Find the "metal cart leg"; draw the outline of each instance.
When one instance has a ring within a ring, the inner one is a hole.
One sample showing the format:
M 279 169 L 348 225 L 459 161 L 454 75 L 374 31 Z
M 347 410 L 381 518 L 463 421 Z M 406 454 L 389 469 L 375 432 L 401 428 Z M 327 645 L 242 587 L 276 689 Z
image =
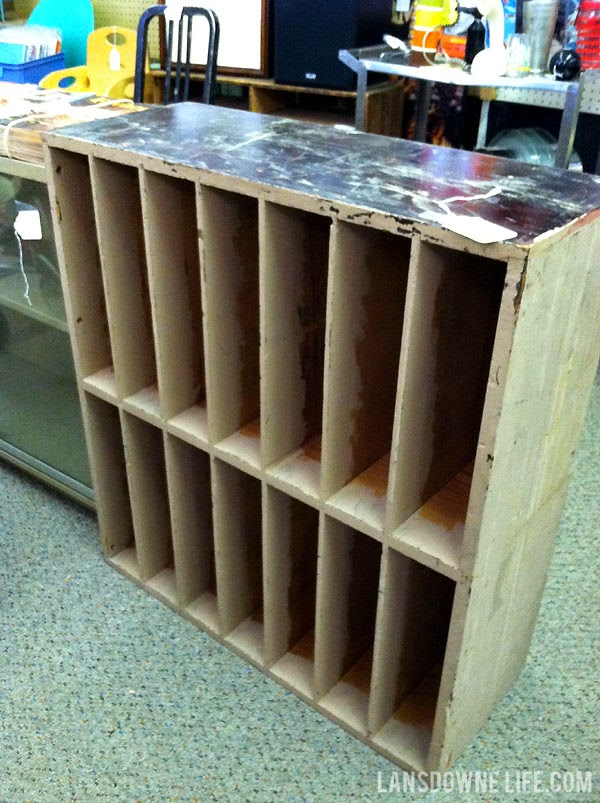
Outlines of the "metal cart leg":
M 565 103 L 561 121 L 555 160 L 555 167 L 568 168 L 570 158 L 572 153 L 580 107 L 581 97 L 581 89 L 584 78 L 583 74 L 581 78 L 577 83 L 568 86 L 565 98 Z
M 415 140 L 421 142 L 426 142 L 427 133 L 428 113 L 431 99 L 432 87 L 433 85 L 431 81 L 419 80 L 417 88 L 415 134 Z

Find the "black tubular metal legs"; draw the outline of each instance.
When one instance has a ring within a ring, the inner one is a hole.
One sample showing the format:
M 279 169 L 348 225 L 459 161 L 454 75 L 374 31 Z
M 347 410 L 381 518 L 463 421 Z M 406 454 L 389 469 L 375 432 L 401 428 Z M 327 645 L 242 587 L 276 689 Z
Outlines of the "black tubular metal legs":
M 188 100 L 191 70 L 191 55 L 192 29 L 194 17 L 201 16 L 208 20 L 209 32 L 202 103 L 211 103 L 214 96 L 216 82 L 219 39 L 220 30 L 218 17 L 210 8 L 194 7 L 183 7 L 178 26 L 177 49 L 176 59 L 173 57 L 174 21 L 169 19 L 166 35 L 167 44 L 165 69 L 166 71 L 163 100 L 165 104 Z M 144 10 L 138 23 L 134 96 L 134 101 L 138 103 L 143 102 L 145 77 L 145 67 L 149 24 L 154 17 L 164 16 L 167 7 L 163 5 L 156 5 Z M 184 18 L 186 18 L 186 42 L 184 51 Z M 184 62 L 183 79 L 182 85 L 182 66 Z M 173 78 L 173 66 L 176 72 Z

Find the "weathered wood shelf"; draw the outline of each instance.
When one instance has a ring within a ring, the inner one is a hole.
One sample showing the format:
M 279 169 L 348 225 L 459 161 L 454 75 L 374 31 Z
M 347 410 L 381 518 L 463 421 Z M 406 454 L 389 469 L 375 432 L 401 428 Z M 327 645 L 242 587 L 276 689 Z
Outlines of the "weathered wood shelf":
M 46 156 L 60 257 L 104 550 L 113 566 L 337 722 L 404 767 L 419 770 L 446 769 L 466 745 L 519 672 L 527 652 L 598 356 L 600 314 L 596 255 L 600 246 L 600 182 L 598 178 L 221 108 L 181 104 L 62 130 L 47 136 Z M 453 210 L 515 229 L 515 238 L 484 245 L 449 230 L 440 205 L 455 196 L 470 197 Z

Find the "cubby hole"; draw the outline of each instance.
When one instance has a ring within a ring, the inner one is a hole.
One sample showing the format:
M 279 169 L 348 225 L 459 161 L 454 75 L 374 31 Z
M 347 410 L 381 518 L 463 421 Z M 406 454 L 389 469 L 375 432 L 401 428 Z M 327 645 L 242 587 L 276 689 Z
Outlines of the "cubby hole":
M 122 419 L 127 471 L 134 527 L 136 556 L 139 569 L 139 578 L 157 593 L 173 603 L 177 601 L 175 582 L 174 561 L 166 477 L 165 454 L 162 430 L 136 416 L 123 411 Z
M 415 261 L 411 293 L 407 309 L 407 349 L 403 354 L 399 391 L 393 502 L 390 513 L 390 527 L 393 531 L 392 542 L 398 548 L 453 577 L 457 576 L 461 545 L 470 492 L 471 480 L 488 382 L 494 383 L 494 377 L 489 377 L 491 359 L 506 271 L 506 263 L 421 242 Z
M 218 443 L 218 450 L 237 459 L 243 467 L 260 465 L 260 376 L 258 203 L 256 199 L 236 193 L 203 187 L 201 194 L 201 242 L 204 283 L 205 326 L 210 335 L 207 342 L 207 365 L 209 424 L 211 440 Z
M 255 478 L 220 460 L 215 458 L 212 473 L 214 529 L 219 618 L 221 631 L 231 645 L 254 661 L 264 664 L 264 654 L 262 542 L 262 484 Z
M 367 527 L 374 536 L 383 528 L 388 492 L 388 480 L 399 363 L 411 246 L 409 239 L 378 230 L 342 223 L 335 228 L 328 316 L 329 320 L 325 409 L 326 433 L 323 456 L 323 485 L 330 512 L 340 516 L 351 526 Z
M 55 217 L 57 225 L 57 241 L 68 258 L 63 260 L 65 284 L 65 296 L 70 312 L 72 339 L 76 362 L 86 389 L 110 401 L 116 400 L 117 396 L 104 287 L 101 266 L 88 157 L 52 148 L 50 152 L 54 189 Z
M 315 642 L 316 598 L 319 522 L 319 514 L 317 510 L 273 488 L 268 488 L 266 497 L 265 530 L 265 641 L 266 664 L 271 665 L 272 673 L 306 696 L 313 697 L 313 685 Z
M 315 689 L 319 704 L 328 714 L 366 735 L 368 727 L 368 715 L 382 546 L 380 542 L 340 522 L 326 518 L 320 558 L 316 642 Z
M 103 550 L 104 554 L 136 578 L 139 576 L 135 548 L 134 532 L 120 418 L 118 407 L 101 399 L 89 392 L 84 392 L 82 397 L 84 418 L 87 424 L 86 435 L 95 494 L 96 507 Z
M 386 551 L 382 572 L 383 577 L 374 663 L 373 692 L 369 714 L 369 730 L 373 734 L 373 741 L 404 763 L 420 769 L 426 768 L 438 698 L 441 674 L 446 647 L 455 588 L 455 582 L 444 576 L 391 549 Z
M 201 284 L 196 203 L 196 188 L 193 182 L 144 171 L 141 175 L 142 201 L 156 343 L 157 371 L 162 417 L 170 420 L 170 431 L 206 444 L 208 437 L 202 316 Z
M 98 159 L 92 159 L 92 181 L 101 259 L 105 280 L 109 321 L 113 350 L 116 381 L 119 398 L 124 399 L 127 409 L 152 421 L 160 421 L 160 412 L 150 296 L 148 280 L 138 169 Z
M 261 223 L 261 305 L 263 320 L 262 345 L 262 361 L 263 456 L 270 473 L 281 482 L 293 485 L 313 499 L 319 498 L 320 489 L 327 284 L 331 218 L 266 202 Z
M 219 629 L 218 620 L 212 506 L 210 458 L 208 453 L 170 435 L 166 438 L 166 465 L 171 517 L 175 574 L 178 604 L 205 628 L 216 633 Z

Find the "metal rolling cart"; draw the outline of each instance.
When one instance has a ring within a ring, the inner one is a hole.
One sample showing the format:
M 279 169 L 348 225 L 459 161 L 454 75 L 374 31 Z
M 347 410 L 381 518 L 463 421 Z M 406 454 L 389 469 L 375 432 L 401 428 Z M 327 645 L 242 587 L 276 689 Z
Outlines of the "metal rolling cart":
M 564 168 L 569 164 L 580 111 L 600 115 L 600 70 L 589 70 L 584 72 L 579 80 L 567 82 L 554 80 L 551 76 L 532 76 L 514 79 L 506 77 L 492 78 L 483 81 L 458 68 L 444 65 L 420 66 L 410 66 L 408 54 L 383 45 L 350 50 L 340 50 L 339 59 L 357 74 L 357 97 L 355 125 L 358 130 L 364 130 L 364 99 L 367 87 L 367 75 L 373 72 L 391 76 L 417 79 L 418 85 L 415 137 L 418 141 L 425 141 L 428 108 L 433 84 L 439 83 L 478 88 L 490 88 L 496 91 L 493 100 L 550 108 L 562 109 L 562 114 L 555 161 L 555 166 Z M 486 145 L 489 108 L 492 98 L 482 100 L 476 146 L 480 148 Z M 600 157 L 595 172 L 600 172 Z

